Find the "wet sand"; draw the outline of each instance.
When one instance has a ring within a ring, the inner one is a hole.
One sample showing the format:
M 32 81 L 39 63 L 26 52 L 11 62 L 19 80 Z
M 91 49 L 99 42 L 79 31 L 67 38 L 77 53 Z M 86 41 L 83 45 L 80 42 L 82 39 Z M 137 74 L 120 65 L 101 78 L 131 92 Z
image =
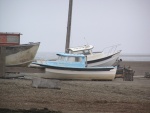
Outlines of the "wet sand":
M 144 76 L 145 74 L 145 72 L 150 72 L 150 60 L 149 62 L 145 61 L 124 61 L 120 63 L 120 66 L 125 67 L 123 66 L 127 67 L 130 66 L 135 72 L 135 74 L 133 75 L 138 76 Z
M 15 110 L 22 109 L 27 110 L 35 108 L 36 109 L 42 109 L 47 108 L 48 110 L 59 111 L 66 113 L 117 113 L 150 113 L 150 78 L 144 78 L 145 72 L 150 72 L 150 62 L 123 62 L 120 64 L 126 66 L 130 65 L 135 72 L 134 81 L 125 81 L 121 78 L 117 78 L 113 81 L 79 81 L 71 80 L 66 81 L 64 80 L 60 81 L 61 86 L 60 90 L 56 89 L 38 88 L 32 88 L 32 80 L 20 79 L 14 78 L 16 79 L 0 79 L 0 113 L 3 107 L 8 109 Z

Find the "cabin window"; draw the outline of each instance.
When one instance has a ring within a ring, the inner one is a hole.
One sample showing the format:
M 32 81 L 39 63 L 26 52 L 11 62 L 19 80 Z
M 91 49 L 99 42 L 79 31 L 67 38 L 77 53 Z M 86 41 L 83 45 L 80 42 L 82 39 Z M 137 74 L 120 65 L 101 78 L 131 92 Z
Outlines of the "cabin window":
M 84 50 L 84 55 L 86 55 L 90 54 L 90 51 L 88 50 Z
M 62 56 L 58 56 L 58 60 L 65 61 L 66 58 Z
M 75 62 L 81 62 L 83 60 L 79 57 L 75 57 Z
M 70 54 L 73 53 L 70 49 L 69 52 Z
M 75 62 L 75 58 L 73 57 L 68 57 L 68 61 L 71 62 Z
M 75 54 L 83 54 L 83 51 L 74 51 L 76 52 L 72 52 Z
M 71 62 L 81 62 L 81 58 L 79 57 L 68 57 L 68 61 Z

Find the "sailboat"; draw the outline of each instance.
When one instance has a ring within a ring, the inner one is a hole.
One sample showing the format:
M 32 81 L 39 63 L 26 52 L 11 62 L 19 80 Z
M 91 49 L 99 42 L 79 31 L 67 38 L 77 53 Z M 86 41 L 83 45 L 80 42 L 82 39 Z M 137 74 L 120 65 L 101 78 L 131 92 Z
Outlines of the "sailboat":
M 70 46 L 70 42 L 71 26 L 72 10 L 73 0 L 69 0 L 69 3 L 68 18 L 67 30 L 66 41 L 65 51 L 66 53 L 75 54 L 83 54 L 87 56 L 87 65 L 88 67 L 103 66 L 111 66 L 115 64 L 115 63 L 119 58 L 121 51 L 122 50 L 116 51 L 110 51 L 107 53 L 103 52 L 105 51 L 99 52 L 92 52 L 92 49 L 95 47 L 92 45 L 87 45 L 76 47 L 71 47 L 73 48 L 68 47 Z M 112 49 L 115 48 L 115 50 L 118 45 L 114 45 L 116 46 L 110 46 L 110 50 L 114 50 Z

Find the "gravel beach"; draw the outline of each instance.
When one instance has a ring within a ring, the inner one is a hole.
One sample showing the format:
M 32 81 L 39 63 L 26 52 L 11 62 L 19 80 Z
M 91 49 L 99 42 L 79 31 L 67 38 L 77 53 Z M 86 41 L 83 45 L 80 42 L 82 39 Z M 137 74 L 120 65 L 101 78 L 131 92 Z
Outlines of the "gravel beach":
M 125 81 L 121 78 L 117 78 L 112 81 L 88 81 L 66 80 L 60 80 L 60 89 L 37 88 L 32 87 L 32 79 L 20 79 L 16 78 L 6 79 L 0 79 L 0 113 L 4 113 L 6 111 L 3 109 L 15 110 L 19 110 L 19 109 L 23 110 L 38 109 L 45 109 L 51 111 L 56 111 L 66 113 L 123 113 L 150 113 L 150 78 L 144 78 L 144 73 L 150 71 L 150 62 L 122 62 L 121 65 L 130 66 L 135 72 L 134 81 Z M 16 113 L 24 113 L 24 111 Z

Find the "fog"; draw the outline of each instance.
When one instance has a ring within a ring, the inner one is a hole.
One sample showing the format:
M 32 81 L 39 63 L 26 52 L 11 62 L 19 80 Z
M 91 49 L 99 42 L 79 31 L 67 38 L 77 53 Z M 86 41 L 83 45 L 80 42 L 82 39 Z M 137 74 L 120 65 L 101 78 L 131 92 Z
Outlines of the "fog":
M 71 36 L 70 47 L 81 46 L 86 44 L 90 44 L 94 46 L 94 51 L 100 51 L 104 48 L 113 45 L 120 44 L 117 48 L 122 50 L 122 54 L 150 54 L 150 0 L 73 0 L 72 22 L 71 31 Z M 67 28 L 69 0 L 8 0 L 0 0 L 0 32 L 18 32 L 22 33 L 21 38 L 21 43 L 36 42 L 41 42 L 38 52 L 61 52 L 65 51 L 66 36 Z

